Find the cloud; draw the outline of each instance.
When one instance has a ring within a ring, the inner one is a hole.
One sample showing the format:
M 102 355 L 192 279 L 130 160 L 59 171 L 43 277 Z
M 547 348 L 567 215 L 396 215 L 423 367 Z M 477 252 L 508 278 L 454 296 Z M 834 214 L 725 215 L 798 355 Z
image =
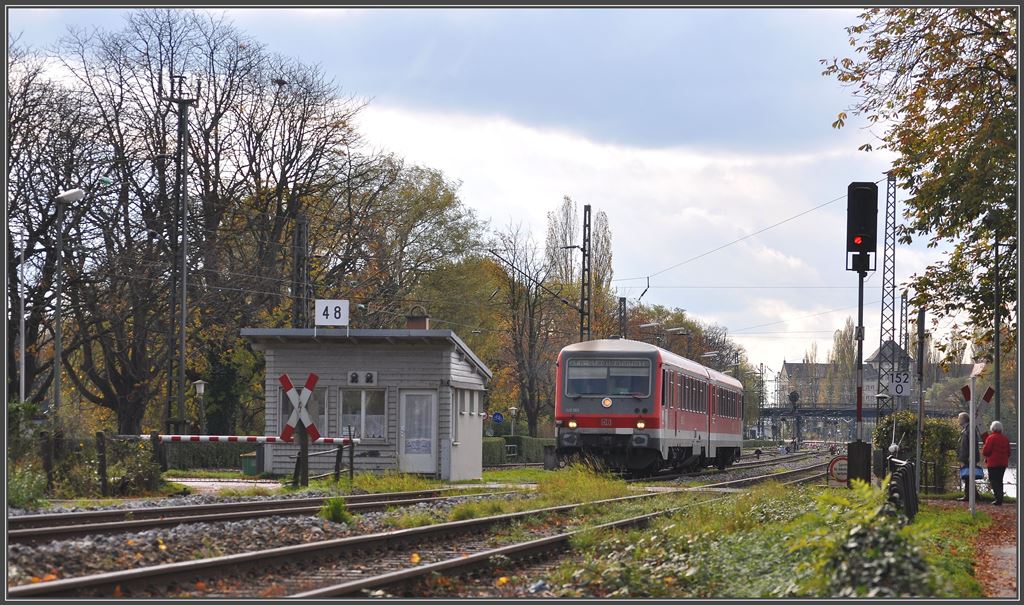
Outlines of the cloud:
M 730 329 L 788 319 L 775 330 L 792 334 L 786 341 L 783 334 L 740 337 L 753 359 L 798 358 L 811 340 L 817 341 L 821 357 L 830 348 L 832 334 L 847 316 L 856 316 L 855 309 L 796 320 L 828 309 L 856 307 L 856 274 L 844 271 L 845 192 L 848 182 L 883 172 L 886 156 L 832 147 L 813 153 L 709 153 L 693 148 L 647 148 L 597 142 L 570 131 L 532 127 L 501 116 L 418 111 L 377 104 L 363 110 L 360 127 L 367 140 L 405 157 L 407 161 L 441 169 L 448 177 L 462 182 L 461 199 L 497 228 L 521 222 L 542 242 L 547 215 L 566 195 L 607 214 L 613 237 L 614 272 L 620 295 L 635 297 L 647 286 L 646 280 L 620 281 L 655 274 L 652 285 L 761 286 L 769 290 L 651 288 L 642 301 L 680 307 L 705 320 L 717 321 Z M 705 253 L 830 200 L 836 202 L 715 252 Z M 932 252 L 900 249 L 898 256 L 907 268 L 924 266 Z M 877 342 L 877 312 L 868 324 L 868 342 L 873 325 Z M 867 286 L 877 296 L 881 276 Z M 788 286 L 828 286 L 816 290 Z M 773 293 L 772 286 L 787 285 Z

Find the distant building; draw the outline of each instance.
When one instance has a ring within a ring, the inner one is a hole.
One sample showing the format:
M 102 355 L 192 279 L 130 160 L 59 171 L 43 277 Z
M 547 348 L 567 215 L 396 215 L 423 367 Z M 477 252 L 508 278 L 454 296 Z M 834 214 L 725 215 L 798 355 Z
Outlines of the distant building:
M 784 362 L 779 374 L 777 400 L 782 407 L 790 405 L 789 395 L 795 391 L 799 397 L 797 405 L 802 407 L 833 409 L 853 407 L 856 403 L 856 373 L 854 368 L 849 376 L 836 376 L 837 369 L 827 363 Z M 895 369 L 911 371 L 915 385 L 917 381 L 917 362 L 894 341 L 888 340 L 864 360 L 863 379 L 864 405 L 874 406 L 883 347 L 891 354 Z M 925 368 L 924 385 L 927 390 L 932 384 L 952 378 L 969 376 L 973 366 L 969 364 L 951 364 L 944 368 L 937 364 L 930 364 Z M 909 405 L 909 397 L 902 405 Z

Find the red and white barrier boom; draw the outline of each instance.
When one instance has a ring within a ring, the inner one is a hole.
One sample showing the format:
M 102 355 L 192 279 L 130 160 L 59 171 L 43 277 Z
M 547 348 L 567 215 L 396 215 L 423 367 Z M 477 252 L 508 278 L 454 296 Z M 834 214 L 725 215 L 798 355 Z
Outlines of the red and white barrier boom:
M 294 439 L 286 439 L 276 436 L 240 436 L 196 435 L 158 435 L 159 440 L 163 442 L 228 442 L 251 443 L 293 443 Z M 334 444 L 349 445 L 350 443 L 359 444 L 360 438 L 336 437 L 320 437 L 310 443 L 315 444 Z M 139 439 L 146 440 L 150 439 L 150 435 L 138 435 Z

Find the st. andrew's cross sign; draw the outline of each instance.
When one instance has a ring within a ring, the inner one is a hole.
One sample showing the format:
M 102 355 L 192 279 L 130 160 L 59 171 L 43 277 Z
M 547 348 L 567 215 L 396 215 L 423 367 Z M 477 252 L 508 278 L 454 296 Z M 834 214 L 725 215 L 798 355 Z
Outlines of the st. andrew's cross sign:
M 297 421 L 301 420 L 312 441 L 319 439 L 320 435 L 310 415 L 306 406 L 319 377 L 315 373 L 310 373 L 300 395 L 292 384 L 287 374 L 281 374 L 279 381 L 293 406 L 293 410 L 286 423 L 280 439 L 291 442 Z

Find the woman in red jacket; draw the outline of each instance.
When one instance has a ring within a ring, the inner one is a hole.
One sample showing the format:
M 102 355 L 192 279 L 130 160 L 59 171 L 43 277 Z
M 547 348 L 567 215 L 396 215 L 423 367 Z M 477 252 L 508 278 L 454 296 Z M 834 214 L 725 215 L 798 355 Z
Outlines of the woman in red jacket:
M 994 505 L 1003 505 L 1003 481 L 1004 473 L 1008 465 L 1010 452 L 1010 444 L 1008 439 L 1003 433 L 1003 428 L 1001 422 L 993 421 L 990 427 L 990 433 L 984 442 L 981 455 L 985 456 L 989 475 L 989 479 L 994 495 Z

